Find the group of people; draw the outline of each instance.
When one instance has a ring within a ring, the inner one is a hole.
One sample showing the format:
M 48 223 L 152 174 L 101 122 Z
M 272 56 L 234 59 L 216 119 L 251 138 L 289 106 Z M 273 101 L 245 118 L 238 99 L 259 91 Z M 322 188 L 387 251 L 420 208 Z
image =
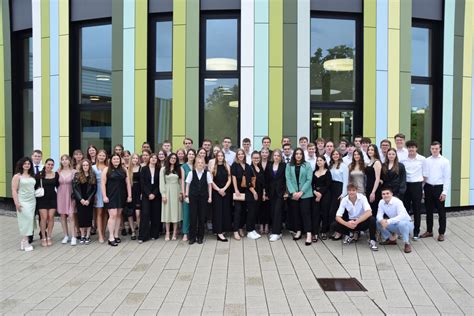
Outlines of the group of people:
M 281 149 L 271 149 L 271 139 L 263 136 L 261 150 L 251 151 L 251 139 L 243 139 L 241 148 L 232 151 L 232 139 L 224 137 L 221 145 L 213 145 L 210 140 L 204 139 L 200 148 L 195 151 L 192 138 L 184 138 L 182 148 L 172 152 L 170 142 L 166 141 L 157 153 L 152 152 L 149 143 L 144 142 L 140 153 L 131 153 L 118 144 L 110 155 L 105 151 L 90 144 L 85 154 L 80 150 L 75 150 L 72 157 L 63 154 L 56 172 L 54 159 L 47 158 L 42 166 L 42 152 L 36 149 L 31 156 L 19 159 L 12 182 L 12 195 L 17 210 L 22 250 L 32 251 L 31 239 L 36 225 L 35 212 L 39 213 L 41 245 L 47 247 L 53 245 L 51 240 L 56 210 L 60 215 L 64 236 L 62 244 L 90 244 L 92 234 L 98 233 L 98 242 L 116 246 L 121 242 L 120 232 L 141 243 L 158 238 L 164 233 L 166 241 L 181 238 L 190 244 L 203 243 L 206 229 L 215 234 L 218 241 L 227 242 L 227 234 L 238 240 L 245 236 L 251 239 L 257 239 L 268 233 L 270 242 L 280 240 L 283 228 L 291 232 L 294 240 L 305 239 L 305 245 L 310 245 L 320 239 L 342 240 L 347 244 L 357 241 L 362 233 L 369 230 L 369 249 L 377 250 L 377 239 L 384 245 L 396 244 L 398 236 L 403 239 L 405 253 L 411 252 L 410 236 L 415 240 L 433 236 L 433 214 L 436 209 L 439 215 L 438 241 L 443 241 L 446 228 L 444 204 L 450 184 L 450 162 L 440 154 L 441 144 L 435 141 L 430 145 L 431 156 L 426 158 L 419 154 L 416 141 L 405 142 L 405 136 L 400 133 L 394 136 L 396 147 L 387 139 L 381 141 L 379 149 L 369 138 L 356 136 L 353 143 L 343 139 L 338 144 L 318 137 L 312 144 L 307 137 L 299 137 L 299 146 L 293 149 L 289 137 L 282 138 Z M 420 235 L 421 206 L 424 198 L 427 217 L 427 231 Z

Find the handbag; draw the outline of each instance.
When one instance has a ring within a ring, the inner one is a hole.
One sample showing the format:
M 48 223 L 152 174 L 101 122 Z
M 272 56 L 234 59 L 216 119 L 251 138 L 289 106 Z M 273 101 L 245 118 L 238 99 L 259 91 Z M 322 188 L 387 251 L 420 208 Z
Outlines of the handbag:
M 37 189 L 36 189 L 34 193 L 36 198 L 39 198 L 43 197 L 45 193 L 44 190 L 42 183 L 42 179 L 40 179 L 40 187 Z
M 242 194 L 241 192 L 240 196 L 236 196 L 238 195 L 235 193 L 233 193 L 233 200 L 236 201 L 245 201 L 245 194 Z

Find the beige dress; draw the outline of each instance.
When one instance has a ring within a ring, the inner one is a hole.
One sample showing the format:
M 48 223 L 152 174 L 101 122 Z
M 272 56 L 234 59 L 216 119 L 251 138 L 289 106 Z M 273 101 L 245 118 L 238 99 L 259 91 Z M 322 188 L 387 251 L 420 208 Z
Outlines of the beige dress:
M 167 203 L 162 203 L 161 221 L 165 223 L 176 223 L 182 220 L 182 204 L 179 199 L 179 195 L 181 191 L 181 188 L 179 178 L 177 174 L 171 173 L 169 175 L 165 175 L 165 168 L 163 167 L 160 171 L 160 192 L 163 198 L 166 197 L 167 199 Z
M 357 187 L 357 193 L 361 193 L 365 195 L 365 173 L 361 171 L 357 170 L 353 170 L 350 172 L 349 179 L 349 183 L 351 183 Z

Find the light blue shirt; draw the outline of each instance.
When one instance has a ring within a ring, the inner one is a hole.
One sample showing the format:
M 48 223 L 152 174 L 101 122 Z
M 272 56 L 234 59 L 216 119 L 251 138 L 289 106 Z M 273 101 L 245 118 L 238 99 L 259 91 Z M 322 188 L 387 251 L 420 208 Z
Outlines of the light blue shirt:
M 337 170 L 335 166 L 333 166 L 330 170 L 332 178 L 333 181 L 342 182 L 343 184 L 342 197 L 346 196 L 347 194 L 347 188 L 349 176 L 349 173 L 347 165 L 343 163 L 342 162 Z

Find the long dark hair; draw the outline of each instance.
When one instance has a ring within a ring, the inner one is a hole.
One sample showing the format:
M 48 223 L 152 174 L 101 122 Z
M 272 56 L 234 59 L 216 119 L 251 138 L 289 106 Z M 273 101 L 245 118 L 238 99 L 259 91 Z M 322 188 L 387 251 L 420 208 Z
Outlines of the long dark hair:
M 330 160 L 329 169 L 333 169 L 332 168 L 334 165 L 338 170 L 343 162 L 342 155 L 341 151 L 336 149 L 331 153 Z M 337 152 L 339 155 L 339 159 L 337 161 L 333 159 L 333 154 Z
M 354 151 L 351 164 L 349 166 L 349 171 L 353 171 L 357 163 L 358 166 L 359 166 L 360 171 L 364 172 L 365 170 L 365 166 L 364 157 L 361 149 L 357 148 Z M 358 162 L 355 161 L 354 158 L 354 153 L 356 153 L 357 152 L 359 154 L 360 158 Z
M 371 149 L 371 146 L 374 150 L 374 157 L 376 160 L 380 160 L 380 156 L 378 148 L 376 144 L 370 144 L 367 149 L 367 155 L 369 156 L 370 160 L 371 158 L 368 153 L 370 147 Z
M 383 164 L 382 165 L 382 171 L 385 175 L 388 173 L 389 169 L 389 163 L 388 154 L 391 150 L 392 151 L 395 153 L 395 157 L 392 168 L 391 170 L 397 174 L 398 176 L 399 172 L 399 164 L 397 152 L 395 148 L 390 148 L 387 152 L 386 158 Z
M 305 157 L 304 152 L 302 148 L 299 147 L 294 150 L 291 158 L 290 165 L 296 165 L 296 161 L 295 157 L 297 152 L 300 151 L 302 156 L 300 165 L 303 165 L 305 162 Z
M 79 170 L 76 175 L 80 183 L 83 184 L 87 182 L 90 184 L 95 184 L 96 182 L 96 177 L 92 175 L 92 162 L 88 159 L 83 159 L 80 164 L 79 169 Z M 87 162 L 89 165 L 89 174 L 87 177 L 85 174 L 83 167 L 84 162 Z
M 98 151 L 97 147 L 92 144 L 90 144 L 87 149 L 86 156 L 88 160 L 92 162 L 92 158 L 89 153 L 89 151 L 92 147 L 95 151 L 96 153 L 95 160 L 97 157 Z M 94 162 L 95 164 L 95 161 Z
M 126 171 L 123 166 L 122 163 L 122 158 L 119 154 L 115 153 L 110 157 L 108 168 L 107 171 L 107 176 L 108 178 L 111 174 L 113 170 L 117 170 L 123 172 L 125 176 L 126 175 Z M 119 165 L 116 167 L 113 165 L 112 160 L 114 156 L 119 157 L 120 161 Z
M 319 167 L 317 163 L 317 161 L 320 157 L 324 162 L 324 166 L 323 164 L 324 169 L 329 170 L 329 167 L 325 158 L 323 155 L 317 155 L 316 160 L 316 162 L 315 171 L 319 170 Z
M 176 154 L 174 153 L 172 153 L 166 158 L 164 166 L 165 170 L 165 175 L 169 175 L 171 172 L 178 175 L 179 178 L 181 178 L 181 167 L 180 169 L 178 158 Z M 175 157 L 176 161 L 173 167 L 173 171 L 171 171 L 171 165 L 170 161 L 172 157 Z
M 55 163 L 53 159 L 51 158 L 49 158 L 45 160 L 43 169 L 41 170 L 37 176 L 38 178 L 45 179 L 46 173 L 45 167 L 47 163 L 51 161 L 51 162 Z
M 16 162 L 15 174 L 19 174 L 22 175 L 24 170 L 23 168 L 23 164 L 28 161 L 30 164 L 30 168 L 28 172 L 28 174 L 32 177 L 34 177 L 33 164 L 33 163 L 30 157 L 25 156 L 25 157 L 22 158 L 18 160 L 17 164 Z

